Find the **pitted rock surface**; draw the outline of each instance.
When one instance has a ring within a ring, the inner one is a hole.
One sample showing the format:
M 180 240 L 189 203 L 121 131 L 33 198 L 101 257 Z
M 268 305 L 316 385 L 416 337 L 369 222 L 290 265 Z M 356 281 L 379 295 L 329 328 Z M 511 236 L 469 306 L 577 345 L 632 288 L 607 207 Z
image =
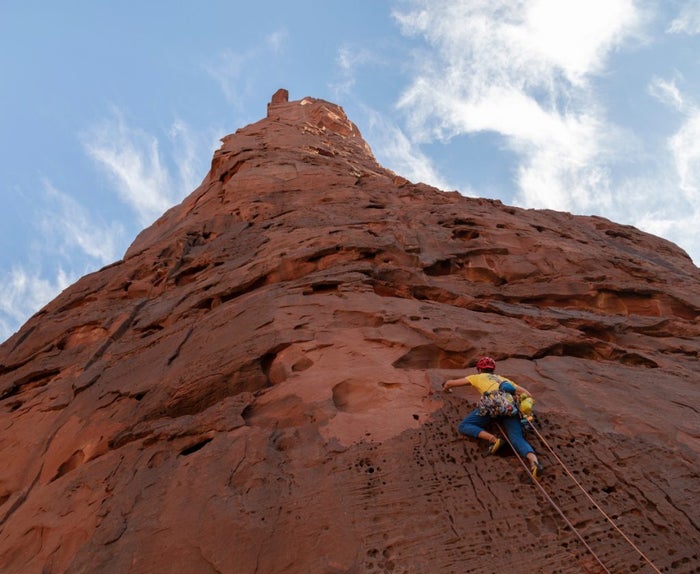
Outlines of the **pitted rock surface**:
M 356 126 L 333 103 L 311 98 L 294 101 L 281 89 L 268 105 L 267 117 L 224 138 L 200 187 L 136 238 L 122 260 L 79 280 L 38 313 L 0 347 L 0 438 L 4 463 L 0 467 L 0 570 L 4 573 L 379 573 L 602 572 L 600 565 L 531 481 L 510 449 L 486 459 L 484 444 L 459 436 L 456 426 L 478 397 L 468 388 L 443 394 L 442 380 L 472 373 L 476 358 L 487 353 L 497 359 L 499 372 L 528 387 L 536 397 L 537 427 L 554 451 L 529 434 L 547 470 L 541 484 L 611 572 L 651 572 L 651 567 L 599 512 L 559 464 L 555 455 L 638 548 L 663 572 L 700 572 L 700 483 L 699 350 L 700 271 L 680 249 L 666 241 L 598 217 L 517 208 L 415 184 L 379 165 Z

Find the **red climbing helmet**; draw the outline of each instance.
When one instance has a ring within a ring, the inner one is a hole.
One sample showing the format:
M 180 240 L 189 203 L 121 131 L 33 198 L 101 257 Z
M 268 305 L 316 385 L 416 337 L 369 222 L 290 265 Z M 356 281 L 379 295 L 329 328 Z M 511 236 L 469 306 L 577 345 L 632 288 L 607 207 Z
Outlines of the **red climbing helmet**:
M 477 370 L 495 370 L 496 364 L 492 358 L 488 357 L 483 357 L 478 360 L 476 366 Z

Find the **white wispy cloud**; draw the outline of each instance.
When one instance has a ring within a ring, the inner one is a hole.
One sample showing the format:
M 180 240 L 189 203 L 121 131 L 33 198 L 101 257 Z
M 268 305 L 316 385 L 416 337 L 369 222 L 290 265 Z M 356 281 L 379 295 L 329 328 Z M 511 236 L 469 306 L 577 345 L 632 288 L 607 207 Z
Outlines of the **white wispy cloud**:
M 87 153 L 110 177 L 123 201 L 134 208 L 142 225 L 148 224 L 165 211 L 174 201 L 168 172 L 162 162 L 158 139 L 142 130 L 128 126 L 121 112 L 115 108 L 113 117 L 92 128 L 84 137 L 84 146 Z
M 369 130 L 368 138 L 374 143 L 374 151 L 380 164 L 390 166 L 397 173 L 413 182 L 423 182 L 441 189 L 446 190 L 452 187 L 440 174 L 429 157 L 405 135 L 401 129 L 383 115 L 373 110 L 365 108 Z
M 143 226 L 150 224 L 170 207 L 182 199 L 200 183 L 199 178 L 206 173 L 206 162 L 210 157 L 214 147 L 203 134 L 193 133 L 183 121 L 176 119 L 166 137 L 160 139 L 142 129 L 128 125 L 122 112 L 115 108 L 112 115 L 85 133 L 83 137 L 83 144 L 86 152 L 109 176 L 120 198 L 136 212 L 139 224 Z M 165 141 L 166 151 L 161 150 Z M 174 170 L 169 165 L 177 166 Z
M 661 148 L 657 152 L 656 162 L 651 172 L 641 177 L 629 177 L 620 184 L 619 195 L 626 199 L 626 219 L 641 229 L 666 238 L 683 247 L 694 260 L 696 264 L 700 264 L 700 235 L 696 232 L 700 225 L 700 105 L 677 84 L 684 79 L 674 70 L 672 79 L 664 79 L 654 75 L 649 82 L 648 93 L 677 114 L 677 124 L 666 137 Z
M 518 193 L 515 202 L 532 207 L 545 207 L 578 212 L 590 210 L 594 204 L 609 204 L 612 200 L 606 163 L 619 133 L 608 128 L 605 116 L 590 86 L 591 79 L 604 70 L 610 51 L 630 37 L 638 37 L 643 16 L 630 0 L 598 0 L 580 4 L 548 0 L 518 1 L 498 0 L 439 3 L 416 0 L 409 3 L 412 9 L 394 14 L 404 33 L 424 38 L 430 49 L 424 50 L 413 80 L 400 99 L 399 106 L 406 112 L 411 138 L 417 141 L 447 140 L 461 134 L 489 131 L 502 135 L 504 144 L 519 156 L 516 181 Z
M 681 2 L 678 15 L 671 23 L 667 31 L 676 34 L 686 34 L 693 35 L 700 34 L 700 0 L 688 0 L 690 1 Z
M 700 204 L 700 108 L 695 107 L 681 127 L 669 140 L 669 147 L 673 156 L 678 178 L 680 190 L 687 200 L 697 208 Z
M 56 189 L 49 180 L 44 180 L 45 198 L 38 216 L 38 223 L 45 246 L 44 251 L 72 258 L 77 253 L 79 259 L 84 259 L 83 254 L 98 265 L 105 265 L 118 259 L 125 240 L 125 227 L 119 222 L 106 223 L 100 220 L 72 197 Z
M 675 80 L 666 80 L 655 75 L 649 83 L 648 90 L 651 95 L 661 102 L 678 110 L 682 111 L 686 108 L 687 102 L 685 98 L 676 84 Z
M 204 66 L 208 74 L 216 81 L 223 93 L 227 101 L 237 106 L 242 107 L 243 94 L 246 90 L 246 84 L 242 78 L 246 66 L 251 57 L 248 53 L 241 53 L 227 48 L 221 51 L 211 62 L 207 62 Z
M 337 52 L 336 59 L 338 79 L 332 82 L 330 86 L 337 98 L 349 93 L 356 83 L 356 78 L 358 71 L 370 64 L 379 62 L 376 54 L 370 50 L 366 48 L 350 46 L 341 46 Z
M 700 199 L 700 104 L 678 87 L 676 79 L 668 80 L 654 76 L 649 85 L 649 92 L 660 101 L 677 112 L 680 119 L 680 127 L 667 139 L 667 146 L 671 155 L 677 181 L 677 188 L 690 203 L 698 204 Z
M 3 341 L 13 334 L 27 319 L 73 282 L 76 278 L 60 270 L 53 279 L 43 278 L 38 270 L 30 270 L 18 266 L 4 273 L 0 282 L 0 341 Z
M 44 179 L 41 201 L 37 205 L 34 221 L 33 238 L 23 261 L 16 263 L 0 277 L 0 340 L 6 339 L 33 314 L 81 276 L 118 259 L 125 247 L 126 237 L 124 226 L 118 222 L 105 223 L 72 197 L 56 188 L 48 179 Z
M 665 139 L 664 146 L 656 152 L 657 156 L 647 172 L 639 175 L 631 175 L 624 178 L 615 189 L 621 199 L 616 202 L 618 220 L 628 222 L 645 231 L 665 238 L 681 246 L 693 259 L 696 265 L 700 263 L 700 235 L 696 232 L 700 225 L 700 110 L 688 108 L 682 115 L 678 128 Z M 675 107 L 675 102 L 669 102 L 669 106 Z
M 216 130 L 211 129 L 200 131 L 193 129 L 185 122 L 179 119 L 174 121 L 168 133 L 168 139 L 171 151 L 171 156 L 174 164 L 177 168 L 177 175 L 169 178 L 177 186 L 171 197 L 174 203 L 181 200 L 198 186 L 208 171 L 211 158 L 213 153 L 220 145 L 220 139 L 226 131 L 220 129 Z
M 219 86 L 228 102 L 242 110 L 244 100 L 249 92 L 253 91 L 254 78 L 258 76 L 261 70 L 259 62 L 268 59 L 270 55 L 282 54 L 288 41 L 288 32 L 285 27 L 269 33 L 261 43 L 244 50 L 223 49 L 210 61 L 203 64 L 204 69 L 215 81 Z
M 284 28 L 275 31 L 269 34 L 265 38 L 265 44 L 268 50 L 277 53 L 283 51 L 286 44 L 287 44 L 289 35 L 288 31 Z

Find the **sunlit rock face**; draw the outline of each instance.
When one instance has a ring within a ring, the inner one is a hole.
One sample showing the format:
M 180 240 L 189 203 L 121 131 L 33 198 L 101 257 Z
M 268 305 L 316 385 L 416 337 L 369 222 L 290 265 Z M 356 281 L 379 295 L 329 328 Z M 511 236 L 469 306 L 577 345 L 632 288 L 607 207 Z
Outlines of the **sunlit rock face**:
M 601 572 L 600 559 L 611 572 L 650 572 L 649 560 L 664 572 L 697 573 L 700 562 L 700 364 L 700 272 L 679 248 L 658 238 L 601 218 L 516 208 L 410 182 L 378 164 L 358 130 L 339 106 L 313 98 L 291 101 L 283 89 L 268 104 L 267 117 L 224 138 L 200 187 L 138 236 L 121 261 L 79 280 L 33 317 L 0 348 L 0 571 L 4 573 L 380 573 Z M 460 437 L 455 428 L 477 396 L 468 386 L 448 395 L 440 391 L 442 380 L 472 373 L 475 360 L 486 353 L 497 360 L 498 370 L 535 394 L 539 429 L 564 468 L 536 435 L 528 434 L 547 470 L 541 484 L 594 552 L 590 552 L 544 497 L 509 449 L 486 459 L 485 444 Z M 648 560 L 608 523 L 570 477 L 574 477 Z

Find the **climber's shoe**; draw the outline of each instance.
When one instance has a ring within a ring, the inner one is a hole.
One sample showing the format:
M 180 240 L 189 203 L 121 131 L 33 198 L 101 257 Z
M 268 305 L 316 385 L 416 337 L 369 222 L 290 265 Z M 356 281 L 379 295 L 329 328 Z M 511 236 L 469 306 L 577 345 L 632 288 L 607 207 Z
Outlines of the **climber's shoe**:
M 537 479 L 538 481 L 541 477 L 543 472 L 543 468 L 541 463 L 537 461 L 536 462 L 532 462 L 531 467 L 531 471 L 533 478 Z
M 488 455 L 492 455 L 496 453 L 500 448 L 503 444 L 504 440 L 500 438 L 496 438 L 494 442 L 492 443 L 488 449 Z

